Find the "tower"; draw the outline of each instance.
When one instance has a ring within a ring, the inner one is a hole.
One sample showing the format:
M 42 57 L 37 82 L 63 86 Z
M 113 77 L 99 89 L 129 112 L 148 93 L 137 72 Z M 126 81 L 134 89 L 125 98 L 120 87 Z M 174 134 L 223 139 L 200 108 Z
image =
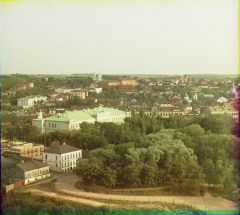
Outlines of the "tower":
M 38 119 L 42 119 L 43 118 L 43 114 L 41 110 L 40 111 L 38 114 Z
M 196 92 L 196 88 L 195 91 L 195 92 L 193 96 L 193 100 L 197 101 L 198 97 Z

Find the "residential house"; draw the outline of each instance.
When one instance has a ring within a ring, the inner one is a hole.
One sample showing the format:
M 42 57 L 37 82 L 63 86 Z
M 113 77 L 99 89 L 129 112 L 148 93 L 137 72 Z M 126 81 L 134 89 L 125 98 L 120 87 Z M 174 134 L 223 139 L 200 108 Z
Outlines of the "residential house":
M 23 186 L 24 185 L 25 185 L 45 179 L 50 177 L 49 167 L 50 166 L 46 164 L 36 160 L 20 160 L 22 161 L 11 159 L 13 158 L 8 158 L 2 157 L 2 172 L 5 182 L 12 183 L 21 182 Z

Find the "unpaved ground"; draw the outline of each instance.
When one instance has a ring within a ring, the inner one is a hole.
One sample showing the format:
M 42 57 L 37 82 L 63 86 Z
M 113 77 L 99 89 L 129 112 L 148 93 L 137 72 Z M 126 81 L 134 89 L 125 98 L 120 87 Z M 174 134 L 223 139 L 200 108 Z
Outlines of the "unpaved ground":
M 57 180 L 55 184 L 56 190 L 58 192 L 52 192 L 36 189 L 30 189 L 25 192 L 30 192 L 36 195 L 41 195 L 59 199 L 77 202 L 86 205 L 94 207 L 99 207 L 122 208 L 130 208 L 137 209 L 141 208 L 152 209 L 161 208 L 161 203 L 167 203 L 182 204 L 194 207 L 203 210 L 237 210 L 238 208 L 235 202 L 226 199 L 213 197 L 208 195 L 204 197 L 186 196 L 135 196 L 127 195 L 105 194 L 89 192 L 83 191 L 78 189 L 75 185 L 80 178 L 74 174 L 55 174 Z
M 94 207 L 109 207 L 113 208 L 117 206 L 117 205 L 112 204 L 108 204 L 95 201 L 90 200 L 77 197 L 66 195 L 58 193 L 51 192 L 35 189 L 30 189 L 25 192 L 29 192 L 36 195 L 45 196 L 62 200 L 71 201 L 77 202 L 82 204 Z
M 79 178 L 79 177 L 73 174 L 61 175 L 56 175 L 58 179 L 55 185 L 57 190 L 67 195 L 72 195 L 78 197 L 90 199 L 100 200 L 119 201 L 127 201 L 143 203 L 150 203 L 148 204 L 162 202 L 168 203 L 183 204 L 195 207 L 200 209 L 207 210 L 234 210 L 238 209 L 236 203 L 232 201 L 218 197 L 204 196 L 206 197 L 184 196 L 138 196 L 122 195 L 104 194 L 88 192 L 83 191 L 78 189 L 75 185 Z

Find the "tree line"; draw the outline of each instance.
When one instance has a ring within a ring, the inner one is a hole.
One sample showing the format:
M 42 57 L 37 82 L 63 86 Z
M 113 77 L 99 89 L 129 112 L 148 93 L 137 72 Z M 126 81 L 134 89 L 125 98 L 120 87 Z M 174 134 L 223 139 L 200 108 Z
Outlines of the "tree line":
M 83 149 L 84 159 L 79 160 L 78 166 L 76 172 L 82 178 L 83 182 L 103 185 L 109 187 L 149 187 L 166 185 L 170 187 L 171 191 L 175 193 L 187 193 L 196 194 L 202 192 L 202 184 L 212 184 L 218 186 L 224 191 L 233 190 L 238 181 L 240 141 L 232 133 L 232 119 L 226 116 L 186 117 L 172 117 L 168 119 L 163 119 L 159 117 L 152 117 L 142 114 L 126 119 L 123 124 L 105 123 L 97 123 L 92 124 L 84 123 L 81 124 L 81 129 L 67 132 L 56 132 L 40 135 L 37 129 L 26 123 L 8 126 L 2 130 L 2 137 L 11 139 L 13 135 L 18 135 L 18 139 L 25 138 L 25 140 L 30 141 L 49 144 L 53 141 L 58 140 L 77 147 Z

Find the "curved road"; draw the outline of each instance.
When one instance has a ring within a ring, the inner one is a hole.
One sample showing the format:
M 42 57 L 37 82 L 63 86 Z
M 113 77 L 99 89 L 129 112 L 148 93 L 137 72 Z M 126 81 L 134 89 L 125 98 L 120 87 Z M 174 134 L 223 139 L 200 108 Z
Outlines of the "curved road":
M 234 210 L 238 209 L 236 203 L 229 200 L 218 197 L 204 196 L 206 197 L 186 196 L 135 196 L 125 195 L 105 194 L 86 192 L 78 189 L 75 185 L 78 180 L 79 182 L 79 176 L 72 174 L 56 174 L 57 180 L 55 184 L 57 190 L 63 194 L 72 196 L 77 197 L 90 199 L 94 201 L 99 200 L 119 201 L 141 203 L 160 203 L 160 202 L 164 203 L 168 203 L 183 204 L 195 207 L 204 210 Z

